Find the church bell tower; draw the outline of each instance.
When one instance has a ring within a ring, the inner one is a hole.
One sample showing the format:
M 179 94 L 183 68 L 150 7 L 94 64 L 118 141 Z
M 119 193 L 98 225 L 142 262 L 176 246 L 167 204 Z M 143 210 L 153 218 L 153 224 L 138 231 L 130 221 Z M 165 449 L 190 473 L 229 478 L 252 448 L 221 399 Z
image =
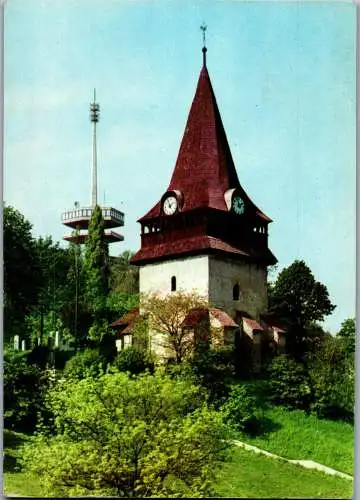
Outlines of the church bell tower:
M 236 321 L 240 315 L 246 314 L 259 321 L 260 314 L 267 311 L 267 267 L 277 262 L 268 245 L 268 224 L 272 221 L 254 203 L 242 187 L 239 181 L 208 72 L 206 57 L 207 50 L 204 39 L 203 51 L 203 63 L 177 159 L 169 185 L 156 204 L 138 221 L 141 225 L 141 247 L 131 262 L 140 267 L 140 293 L 154 292 L 164 296 L 176 290 L 195 291 L 205 297 L 214 306 L 222 309 Z

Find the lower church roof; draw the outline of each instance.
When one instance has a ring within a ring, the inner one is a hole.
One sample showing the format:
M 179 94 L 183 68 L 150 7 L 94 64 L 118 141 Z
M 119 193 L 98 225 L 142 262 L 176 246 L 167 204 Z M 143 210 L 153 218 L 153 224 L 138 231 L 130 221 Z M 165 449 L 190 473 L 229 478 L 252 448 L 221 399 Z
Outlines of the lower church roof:
M 225 253 L 249 259 L 257 259 L 261 258 L 267 263 L 271 264 L 277 261 L 269 249 L 266 249 L 261 256 L 259 252 L 251 249 L 242 250 L 231 245 L 217 238 L 210 236 L 203 235 L 167 242 L 152 246 L 144 247 L 139 250 L 131 260 L 132 264 L 141 264 L 147 261 L 162 259 L 167 257 L 171 258 L 179 256 L 183 254 L 207 253 L 212 251 Z

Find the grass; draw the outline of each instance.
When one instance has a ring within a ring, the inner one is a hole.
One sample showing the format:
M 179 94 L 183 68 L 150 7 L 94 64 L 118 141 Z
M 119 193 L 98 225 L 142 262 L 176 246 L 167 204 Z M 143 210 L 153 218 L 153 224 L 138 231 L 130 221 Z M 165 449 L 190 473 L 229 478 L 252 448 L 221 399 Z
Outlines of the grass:
M 330 476 L 320 472 L 308 470 L 295 465 L 282 462 L 235 447 L 232 452 L 231 460 L 225 464 L 218 474 L 215 489 L 217 496 L 222 497 L 285 498 L 351 498 L 353 494 L 353 482 L 334 476 Z
M 216 484 L 216 495 L 224 497 L 266 497 L 351 498 L 353 483 L 347 480 L 279 461 L 238 448 L 233 449 L 230 461 L 225 464 L 218 476 Z M 280 407 L 270 406 L 264 410 L 268 423 L 268 434 L 252 438 L 248 436 L 238 436 L 241 440 L 290 459 L 310 459 L 349 474 L 353 474 L 354 432 L 352 425 L 339 421 L 320 420 L 301 411 L 288 411 Z M 29 437 L 24 434 L 4 430 L 4 488 L 6 494 L 14 493 L 26 496 L 42 497 L 43 493 L 38 477 L 32 477 L 21 471 L 18 464 L 19 448 Z
M 265 435 L 252 438 L 243 435 L 238 438 L 246 442 L 289 459 L 313 460 L 342 472 L 353 475 L 354 451 L 354 429 L 351 424 L 340 421 L 321 420 L 300 410 L 294 411 L 288 411 L 281 407 L 270 406 L 265 411 L 265 415 L 271 422 L 273 430 Z
M 289 464 L 262 456 L 258 455 L 253 452 L 234 447 L 229 460 L 218 474 L 215 486 L 216 496 L 220 497 L 285 498 L 300 497 L 311 498 L 351 498 L 353 491 L 353 482 L 327 475 L 320 472 L 307 470 L 295 465 Z M 29 438 L 24 435 L 5 431 L 5 456 L 14 458 L 7 462 L 4 475 L 4 490 L 7 495 L 14 493 L 18 495 L 40 497 L 45 495 L 37 477 L 31 476 L 17 469 L 16 460 L 19 445 Z M 12 447 L 9 447 L 9 441 L 6 437 L 11 438 Z
M 4 458 L 3 467 L 4 472 L 3 476 L 4 492 L 7 495 L 15 494 L 19 495 L 28 496 L 41 497 L 44 493 L 37 477 L 31 476 L 21 471 L 21 468 L 18 460 L 19 456 L 19 447 L 29 439 L 28 435 L 4 429 L 4 435 L 3 433 L 4 445 Z

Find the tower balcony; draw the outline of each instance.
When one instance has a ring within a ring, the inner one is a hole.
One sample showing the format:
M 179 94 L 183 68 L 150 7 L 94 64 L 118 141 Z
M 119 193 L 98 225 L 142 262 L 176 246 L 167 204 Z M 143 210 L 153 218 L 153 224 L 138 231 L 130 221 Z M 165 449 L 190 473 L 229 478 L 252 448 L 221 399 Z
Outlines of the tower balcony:
M 74 229 L 87 229 L 89 224 L 90 219 L 93 213 L 93 207 L 82 207 L 80 208 L 75 208 L 66 212 L 62 213 L 61 219 L 63 224 Z M 104 221 L 104 225 L 106 229 L 124 226 L 124 213 L 114 208 L 110 207 L 101 207 L 102 214 Z
M 86 243 L 86 241 L 88 237 L 88 232 L 83 232 L 85 233 L 66 235 L 62 238 L 65 240 L 76 244 L 81 244 L 79 245 Z M 104 234 L 107 243 L 114 243 L 119 242 L 124 240 L 123 236 L 114 231 L 105 231 Z

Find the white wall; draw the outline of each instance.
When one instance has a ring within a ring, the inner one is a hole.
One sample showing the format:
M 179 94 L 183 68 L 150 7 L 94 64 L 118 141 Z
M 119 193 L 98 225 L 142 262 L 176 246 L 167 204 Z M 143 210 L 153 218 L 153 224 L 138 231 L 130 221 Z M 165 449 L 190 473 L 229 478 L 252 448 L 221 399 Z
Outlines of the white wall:
M 140 267 L 140 294 L 153 293 L 165 296 L 171 293 L 171 277 L 176 276 L 176 291 L 181 290 L 187 292 L 196 292 L 216 307 L 224 309 L 236 321 L 236 311 L 241 310 L 246 311 L 259 320 L 259 314 L 267 311 L 267 291 L 266 282 L 267 278 L 266 269 L 253 264 L 244 263 L 230 258 L 204 255 L 148 264 Z M 158 333 L 150 331 L 151 350 L 157 353 L 159 357 L 166 358 L 168 354 L 164 348 L 164 341 Z M 240 289 L 240 296 L 238 301 L 233 301 L 233 286 L 238 282 Z
M 151 263 L 140 267 L 140 293 L 149 293 L 153 292 L 164 296 L 171 293 L 171 277 L 174 276 L 176 277 L 177 290 L 182 290 L 186 292 L 194 291 L 208 300 L 209 278 L 209 256 L 196 256 L 180 259 L 163 261 L 156 263 Z
M 255 264 L 246 263 L 232 259 L 215 256 L 210 256 L 209 261 L 209 300 L 215 306 L 224 309 L 234 320 L 237 310 L 245 311 L 259 320 L 259 314 L 267 311 L 267 275 L 266 268 L 260 267 Z M 233 288 L 236 283 L 239 284 L 240 294 L 238 302 L 233 300 Z

